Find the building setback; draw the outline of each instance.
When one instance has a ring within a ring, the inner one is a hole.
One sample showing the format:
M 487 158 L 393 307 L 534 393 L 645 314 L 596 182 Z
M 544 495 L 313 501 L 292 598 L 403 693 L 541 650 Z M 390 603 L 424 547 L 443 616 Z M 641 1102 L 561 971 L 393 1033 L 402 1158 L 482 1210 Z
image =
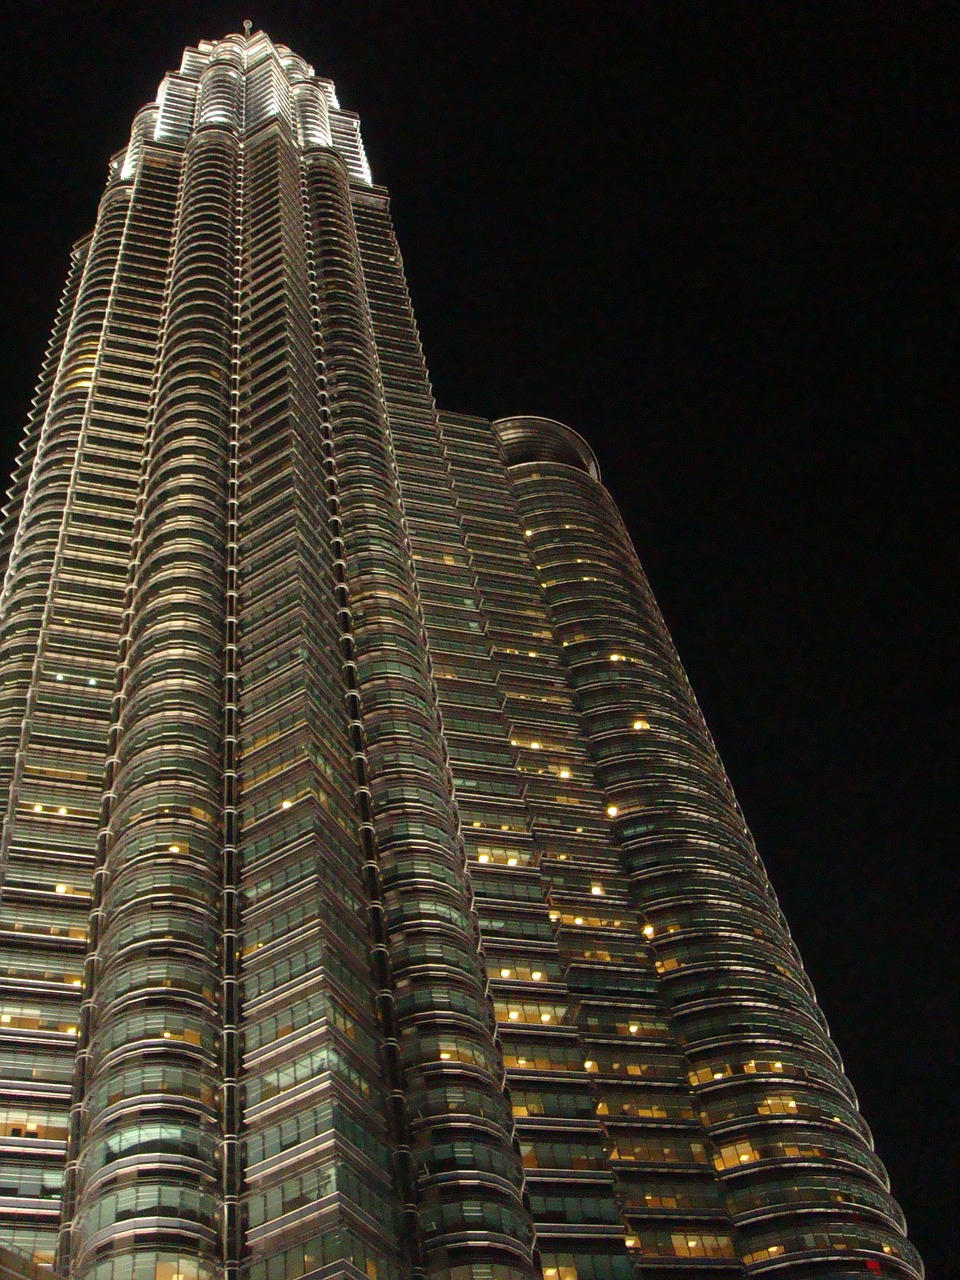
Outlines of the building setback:
M 134 122 L 129 147 L 114 158 L 93 234 L 77 244 L 3 519 L 0 690 L 0 1244 L 11 1275 L 52 1264 L 83 1280 L 291 1280 L 316 1273 L 366 1280 L 628 1280 L 641 1276 L 921 1277 L 923 1272 L 773 892 L 629 539 L 586 443 L 564 424 L 530 416 L 492 422 L 435 409 L 384 190 L 372 182 L 355 116 L 339 107 L 332 85 L 286 48 L 249 32 L 190 48 Z

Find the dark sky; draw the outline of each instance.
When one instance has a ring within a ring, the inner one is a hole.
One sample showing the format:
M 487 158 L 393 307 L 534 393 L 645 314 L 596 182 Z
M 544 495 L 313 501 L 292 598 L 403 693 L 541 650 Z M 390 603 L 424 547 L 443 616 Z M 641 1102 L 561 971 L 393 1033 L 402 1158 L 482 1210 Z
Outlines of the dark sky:
M 534 411 L 569 422 L 589 439 L 625 515 L 768 867 L 931 1276 L 949 1274 L 956 1257 L 956 1010 L 950 1004 L 958 937 L 955 896 L 957 687 L 955 402 L 956 294 L 949 282 L 957 243 L 958 7 L 917 4 L 702 4 L 556 0 L 279 3 L 59 3 L 3 4 L 2 124 L 6 207 L 2 325 L 2 430 L 11 450 L 21 428 L 73 241 L 91 226 L 110 154 L 125 143 L 131 118 L 187 44 L 238 29 L 246 16 L 336 80 L 342 104 L 359 112 L 376 180 L 387 184 L 440 406 L 492 416 Z

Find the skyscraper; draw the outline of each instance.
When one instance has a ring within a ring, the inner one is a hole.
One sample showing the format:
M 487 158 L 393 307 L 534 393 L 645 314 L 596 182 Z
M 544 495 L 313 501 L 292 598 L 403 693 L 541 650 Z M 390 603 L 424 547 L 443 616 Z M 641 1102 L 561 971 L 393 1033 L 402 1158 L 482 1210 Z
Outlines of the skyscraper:
M 526 415 L 493 422 L 435 410 L 383 189 L 373 183 L 355 119 L 301 59 L 259 32 L 188 48 L 114 161 L 93 234 L 77 245 L 4 517 L 0 718 L 3 895 L 0 901 L 0 1245 L 92 1280 L 291 1280 L 309 1274 L 504 1280 L 628 1280 L 633 1275 L 922 1276 L 825 1023 L 674 649 L 589 447 L 566 425 Z

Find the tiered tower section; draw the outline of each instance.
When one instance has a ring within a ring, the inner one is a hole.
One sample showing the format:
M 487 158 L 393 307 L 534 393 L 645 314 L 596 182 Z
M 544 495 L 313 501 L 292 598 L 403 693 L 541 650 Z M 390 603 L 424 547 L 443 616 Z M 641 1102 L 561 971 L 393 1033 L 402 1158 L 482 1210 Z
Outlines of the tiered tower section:
M 93 235 L 77 246 L 0 532 L 5 569 L 0 605 L 0 1244 L 85 1280 L 283 1280 L 318 1274 L 370 1280 L 631 1280 L 631 1276 L 923 1276 L 795 948 L 632 548 L 585 442 L 555 421 L 437 415 L 383 190 L 372 183 L 356 120 L 303 60 L 258 32 L 189 48 L 114 160 Z

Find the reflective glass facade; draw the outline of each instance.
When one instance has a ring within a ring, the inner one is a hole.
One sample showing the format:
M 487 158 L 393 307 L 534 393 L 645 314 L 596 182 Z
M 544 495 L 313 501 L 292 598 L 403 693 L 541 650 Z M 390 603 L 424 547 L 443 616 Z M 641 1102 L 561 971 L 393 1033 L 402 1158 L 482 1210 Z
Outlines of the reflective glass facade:
M 565 425 L 531 416 L 493 422 L 436 411 L 383 188 L 372 183 L 356 119 L 304 61 L 260 32 L 188 48 L 114 160 L 93 233 L 77 245 L 0 530 L 5 573 L 0 601 L 0 1246 L 84 1280 L 288 1280 L 317 1273 L 366 1280 L 625 1280 L 645 1276 L 921 1277 L 923 1272 L 771 887 L 629 539 L 585 442 Z

